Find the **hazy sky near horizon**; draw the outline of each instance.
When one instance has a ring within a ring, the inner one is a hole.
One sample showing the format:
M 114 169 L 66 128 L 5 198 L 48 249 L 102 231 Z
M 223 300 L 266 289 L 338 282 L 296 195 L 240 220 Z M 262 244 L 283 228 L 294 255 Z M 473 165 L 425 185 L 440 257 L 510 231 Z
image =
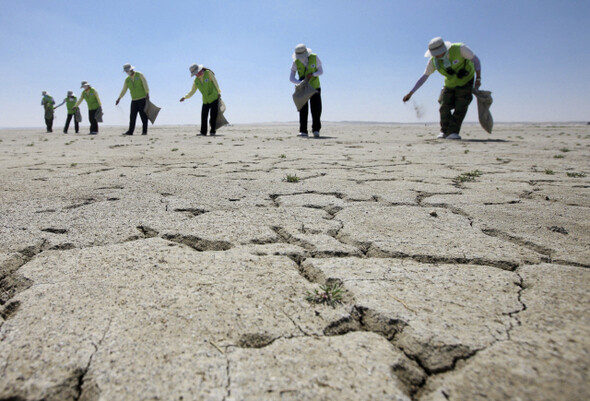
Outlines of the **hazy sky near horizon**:
M 192 63 L 203 64 L 215 72 L 227 107 L 226 118 L 233 123 L 297 121 L 297 112 L 291 98 L 293 87 L 289 80 L 293 49 L 299 43 L 304 43 L 320 56 L 324 69 L 322 79 L 323 121 L 438 122 L 438 95 L 444 79 L 436 72 L 406 105 L 401 100 L 424 71 L 427 60 L 423 55 L 431 38 L 441 36 L 448 41 L 465 43 L 478 55 L 482 64 L 482 89 L 492 90 L 494 100 L 492 113 L 496 122 L 590 121 L 590 81 L 586 74 L 590 61 L 590 1 L 504 0 L 459 1 L 317 0 L 222 0 L 205 2 L 185 1 L 66 1 L 0 0 L 0 127 L 44 127 L 40 92 L 47 89 L 59 104 L 69 89 L 80 95 L 80 81 L 87 80 L 98 90 L 103 104 L 105 125 L 128 125 L 130 93 L 115 107 L 125 76 L 121 66 L 128 62 L 144 73 L 149 83 L 151 101 L 163 108 L 156 124 L 200 124 L 201 94 L 182 103 L 178 100 L 190 90 L 192 82 L 188 68 Z M 66 112 L 64 106 L 57 111 L 56 127 L 63 126 Z M 466 121 L 477 121 L 475 100 Z M 86 104 L 81 109 L 86 118 Z M 414 108 L 422 110 L 420 118 Z

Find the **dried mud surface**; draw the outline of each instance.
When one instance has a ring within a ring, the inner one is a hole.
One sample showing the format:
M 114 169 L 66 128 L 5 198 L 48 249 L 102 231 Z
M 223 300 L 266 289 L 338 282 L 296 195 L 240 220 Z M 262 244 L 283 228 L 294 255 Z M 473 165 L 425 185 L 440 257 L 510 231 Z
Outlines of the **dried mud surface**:
M 227 126 L 214 137 L 199 137 L 195 127 L 152 127 L 148 136 L 123 137 L 117 127 L 104 127 L 98 136 L 49 134 L 27 130 L 0 130 L 0 400 L 429 400 L 590 400 L 590 125 L 499 124 L 490 136 L 474 125 L 464 126 L 463 141 L 436 140 L 436 125 L 326 124 L 319 139 L 295 137 L 295 124 Z M 327 287 L 340 288 L 341 300 L 331 305 L 311 301 Z

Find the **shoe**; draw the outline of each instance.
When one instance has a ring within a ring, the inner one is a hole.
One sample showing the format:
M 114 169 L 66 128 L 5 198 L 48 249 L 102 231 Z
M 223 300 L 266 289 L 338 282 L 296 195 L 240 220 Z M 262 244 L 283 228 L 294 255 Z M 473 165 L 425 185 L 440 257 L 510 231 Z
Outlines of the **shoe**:
M 437 138 L 438 139 L 442 139 L 446 138 L 446 134 L 445 133 L 441 131 L 438 135 Z
M 200 133 L 198 134 L 196 135 L 198 136 L 206 136 L 206 133 Z
M 147 132 L 144 132 L 140 135 L 147 135 Z
M 298 136 L 304 137 L 308 137 L 308 133 L 304 132 L 300 132 Z
M 99 133 L 97 132 L 90 132 L 89 135 L 96 135 Z
M 216 132 L 210 132 L 210 136 L 215 136 L 216 134 Z
M 314 138 L 319 138 L 320 136 L 320 135 L 319 131 L 314 131 L 313 134 Z
M 449 135 L 444 139 L 458 140 L 462 140 L 461 139 L 460 135 L 456 133 L 453 133 Z
M 125 132 L 121 135 L 126 136 L 130 136 L 134 134 L 132 133 L 131 133 L 127 131 L 128 132 Z

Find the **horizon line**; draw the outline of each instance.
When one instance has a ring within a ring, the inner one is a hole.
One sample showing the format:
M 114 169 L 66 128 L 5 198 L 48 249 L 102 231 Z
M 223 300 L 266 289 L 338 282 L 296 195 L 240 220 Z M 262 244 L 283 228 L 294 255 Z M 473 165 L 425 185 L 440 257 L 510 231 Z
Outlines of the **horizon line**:
M 398 122 L 376 121 L 348 120 L 332 121 L 322 121 L 322 124 L 378 125 L 422 125 L 439 124 L 439 121 L 411 122 Z M 575 124 L 590 125 L 590 121 L 578 121 L 572 120 L 570 121 L 494 121 L 494 124 L 502 125 L 515 124 L 566 124 L 571 125 Z M 300 124 L 296 121 L 269 121 L 265 122 L 237 123 L 229 123 L 228 126 L 261 125 L 285 125 Z M 41 125 L 37 126 L 0 126 L 0 130 L 21 129 L 45 129 L 45 127 Z M 167 123 L 165 124 L 158 125 L 158 127 L 164 127 L 185 126 L 189 127 L 200 126 L 200 124 L 171 124 Z M 107 127 L 126 127 L 127 124 L 114 125 L 106 124 L 100 126 Z M 462 123 L 466 125 L 480 124 L 476 121 L 470 121 Z

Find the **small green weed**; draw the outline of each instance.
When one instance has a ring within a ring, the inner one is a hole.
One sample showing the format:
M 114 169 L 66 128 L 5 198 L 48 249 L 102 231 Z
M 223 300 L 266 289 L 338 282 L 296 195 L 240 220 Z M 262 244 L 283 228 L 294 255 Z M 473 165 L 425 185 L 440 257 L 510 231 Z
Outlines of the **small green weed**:
M 579 178 L 587 177 L 586 176 L 586 174 L 582 172 L 581 173 L 577 172 L 568 172 L 566 173 L 568 177 Z
M 282 154 L 278 157 L 283 159 L 286 158 L 286 155 L 284 154 Z
M 566 157 L 563 155 L 557 154 L 559 155 L 554 155 L 553 158 L 558 159 L 562 159 Z
M 287 174 L 286 179 L 286 181 L 291 183 L 295 183 L 299 182 L 300 178 L 296 176 L 298 175 L 293 175 Z
M 176 148 L 174 148 L 170 151 L 175 152 L 179 150 L 180 149 Z
M 71 162 L 70 167 L 75 167 L 79 164 L 77 163 L 72 163 Z
M 570 151 L 568 148 L 561 148 L 560 151 L 566 153 Z
M 454 178 L 453 181 L 457 183 L 470 182 L 475 181 L 475 179 L 483 174 L 480 170 L 472 170 L 474 171 L 464 173 Z
M 322 285 L 321 285 L 319 290 L 315 289 L 314 292 L 308 292 L 306 298 L 307 302 L 318 304 L 327 304 L 333 307 L 337 304 L 342 302 L 342 288 L 340 283 L 327 283 Z
M 553 175 L 556 173 L 553 170 L 549 169 L 545 169 L 545 174 L 549 175 Z

